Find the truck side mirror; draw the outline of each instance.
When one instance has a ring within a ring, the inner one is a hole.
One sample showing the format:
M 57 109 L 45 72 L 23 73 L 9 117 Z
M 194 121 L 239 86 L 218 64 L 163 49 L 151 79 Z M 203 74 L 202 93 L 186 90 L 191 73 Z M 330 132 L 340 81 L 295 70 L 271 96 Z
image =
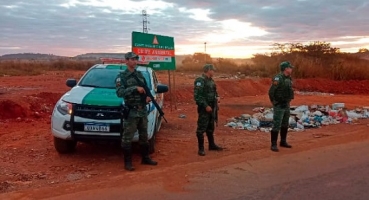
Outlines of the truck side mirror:
M 156 92 L 159 93 L 163 93 L 168 92 L 168 86 L 164 84 L 158 84 L 157 87 Z
M 66 84 L 68 87 L 72 88 L 77 85 L 77 83 L 76 79 L 67 79 Z

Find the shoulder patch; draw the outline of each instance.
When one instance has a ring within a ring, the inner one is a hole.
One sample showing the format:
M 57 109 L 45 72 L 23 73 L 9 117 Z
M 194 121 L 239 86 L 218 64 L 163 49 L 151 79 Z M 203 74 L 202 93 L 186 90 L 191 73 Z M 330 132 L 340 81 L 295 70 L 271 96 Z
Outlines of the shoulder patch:
M 121 85 L 121 78 L 119 76 L 116 80 L 116 87 L 120 87 Z
M 200 87 L 204 85 L 204 81 L 203 77 L 197 77 L 194 82 L 194 84 L 196 87 Z
M 278 81 L 279 79 L 279 77 L 277 75 L 274 79 L 274 81 Z

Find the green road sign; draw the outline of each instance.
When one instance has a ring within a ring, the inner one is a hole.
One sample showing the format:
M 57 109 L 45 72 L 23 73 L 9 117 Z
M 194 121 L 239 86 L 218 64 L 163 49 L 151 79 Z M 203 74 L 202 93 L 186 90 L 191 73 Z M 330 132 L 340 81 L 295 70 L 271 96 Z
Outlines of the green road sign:
M 175 59 L 174 38 L 166 36 L 144 33 L 132 31 L 132 51 L 139 55 L 139 61 L 145 62 L 149 62 L 149 67 L 151 67 L 155 70 L 175 70 L 176 68 Z

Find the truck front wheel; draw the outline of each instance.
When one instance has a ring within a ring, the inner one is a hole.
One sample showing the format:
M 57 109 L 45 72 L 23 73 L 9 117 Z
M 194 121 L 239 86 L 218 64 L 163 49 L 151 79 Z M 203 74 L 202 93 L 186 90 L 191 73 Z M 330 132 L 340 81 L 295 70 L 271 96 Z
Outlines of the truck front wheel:
M 54 146 L 58 153 L 62 154 L 66 154 L 74 152 L 76 148 L 77 142 L 72 140 L 65 140 L 55 137 L 54 138 Z

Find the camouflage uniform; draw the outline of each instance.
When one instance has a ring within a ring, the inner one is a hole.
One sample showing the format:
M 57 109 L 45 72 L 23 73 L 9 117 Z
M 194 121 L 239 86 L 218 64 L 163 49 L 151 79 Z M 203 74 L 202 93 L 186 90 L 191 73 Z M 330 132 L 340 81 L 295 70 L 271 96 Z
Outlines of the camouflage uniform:
M 131 72 L 127 69 L 118 75 L 117 81 L 119 81 L 116 93 L 118 97 L 123 97 L 126 106 L 130 109 L 128 117 L 124 120 L 123 124 L 124 132 L 122 138 L 122 146 L 130 145 L 136 131 L 138 130 L 139 136 L 139 145 L 148 144 L 147 125 L 148 121 L 147 120 L 148 113 L 146 109 L 146 95 L 138 94 L 137 88 L 138 84 L 134 76 L 137 76 L 140 81 L 145 82 L 145 79 L 140 71 Z
M 140 71 L 135 70 L 132 72 L 127 69 L 124 71 L 119 73 L 116 79 L 116 93 L 118 97 L 124 98 L 125 105 L 129 110 L 128 116 L 124 119 L 123 124 L 123 133 L 121 143 L 123 149 L 125 164 L 125 168 L 130 171 L 135 170 L 132 166 L 132 150 L 131 143 L 135 133 L 138 129 L 139 138 L 139 142 L 141 150 L 142 156 L 142 164 L 156 165 L 158 163 L 151 160 L 149 156 L 149 147 L 147 130 L 148 122 L 147 115 L 148 117 L 148 112 L 146 108 L 146 94 L 139 93 L 137 89 L 140 85 L 134 77 L 135 76 L 142 82 L 146 84 L 146 80 Z M 135 53 L 130 52 L 125 55 L 126 60 L 133 58 L 139 58 Z
M 271 131 L 271 145 L 272 143 L 271 150 L 274 151 L 278 151 L 277 144 L 279 130 L 281 135 L 281 139 L 280 146 L 283 147 L 291 148 L 292 146 L 288 144 L 286 140 L 288 129 L 290 114 L 290 102 L 294 97 L 294 92 L 292 86 L 292 81 L 290 76 L 284 76 L 283 71 L 287 68 L 294 68 L 289 62 L 282 62 L 280 65 L 282 72 L 274 76 L 273 81 L 272 79 L 272 84 L 269 90 L 269 98 L 273 105 L 273 112 L 274 110 L 273 119 L 273 127 Z
M 222 148 L 216 145 L 214 141 L 214 119 L 213 112 L 207 112 L 205 107 L 209 106 L 213 109 L 218 96 L 216 85 L 213 79 L 203 74 L 203 75 L 195 79 L 194 84 L 194 98 L 198 107 L 197 108 L 198 115 L 196 135 L 197 135 L 199 152 L 197 153 L 200 155 L 205 155 L 204 148 L 204 131 L 206 134 L 208 139 L 209 145 L 209 150 L 222 150 Z M 209 70 L 214 70 L 213 65 L 208 64 L 204 66 L 204 72 L 207 72 Z

